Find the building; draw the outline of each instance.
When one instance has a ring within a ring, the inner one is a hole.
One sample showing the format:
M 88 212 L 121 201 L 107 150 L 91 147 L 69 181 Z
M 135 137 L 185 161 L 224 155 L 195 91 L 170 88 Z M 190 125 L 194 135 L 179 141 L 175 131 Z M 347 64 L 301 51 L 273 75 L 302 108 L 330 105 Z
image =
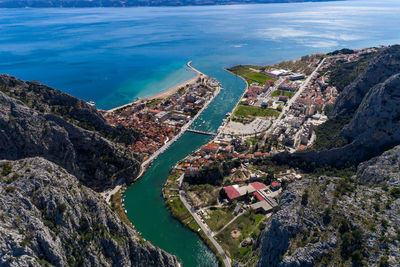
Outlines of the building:
M 256 203 L 250 205 L 250 208 L 255 211 L 258 212 L 265 214 L 273 210 L 273 207 L 267 203 L 267 202 L 263 200 Z
M 218 144 L 214 143 L 211 143 L 207 144 L 203 146 L 202 146 L 201 150 L 207 153 L 215 153 L 213 154 L 217 153 L 218 149 Z
M 270 187 L 272 191 L 275 191 L 281 188 L 281 184 L 278 182 L 272 182 Z
M 199 168 L 195 167 L 189 167 L 185 169 L 184 177 L 194 177 L 198 175 L 199 175 L 200 171 Z

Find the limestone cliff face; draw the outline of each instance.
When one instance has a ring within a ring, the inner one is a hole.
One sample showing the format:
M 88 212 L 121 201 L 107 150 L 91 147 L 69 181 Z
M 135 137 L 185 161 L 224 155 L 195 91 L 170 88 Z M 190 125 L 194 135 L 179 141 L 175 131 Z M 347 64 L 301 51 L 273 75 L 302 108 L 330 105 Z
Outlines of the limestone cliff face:
M 358 266 L 362 264 L 368 266 L 377 266 L 381 263 L 385 266 L 398 266 L 398 261 L 400 257 L 400 234 L 398 230 L 400 226 L 400 196 L 399 188 L 400 178 L 398 174 L 400 160 L 400 145 L 382 155 L 367 162 L 360 164 L 355 181 L 351 179 L 341 179 L 332 177 L 306 178 L 301 181 L 297 181 L 289 185 L 280 198 L 280 210 L 272 215 L 258 241 L 258 248 L 260 252 L 260 259 L 259 266 Z
M 117 216 L 101 198 L 99 194 L 80 184 L 78 180 L 61 167 L 41 157 L 34 157 L 14 161 L 0 160 L 0 266 L 43 266 L 48 263 L 57 266 L 178 266 L 176 258 L 140 239 L 135 231 L 120 220 Z
M 340 114 L 348 113 L 356 110 L 370 89 L 379 84 L 384 82 L 392 76 L 400 72 L 400 45 L 394 45 L 383 50 L 370 62 L 367 68 L 355 81 L 345 88 L 343 92 L 339 96 L 332 111 L 333 116 Z
M 134 143 L 137 138 L 138 134 L 131 129 L 127 129 L 123 127 L 114 127 L 108 124 L 102 115 L 93 107 L 84 101 L 76 98 L 70 95 L 37 82 L 24 81 L 5 74 L 0 74 L 0 90 L 11 97 L 21 101 L 30 108 L 42 113 L 51 113 L 61 117 L 65 120 L 86 130 L 95 131 L 104 137 L 112 141 L 120 143 L 130 144 Z
M 28 157 L 41 156 L 59 165 L 75 176 L 86 185 L 95 190 L 101 191 L 114 186 L 119 179 L 129 181 L 136 177 L 140 165 L 131 152 L 121 146 L 111 142 L 103 137 L 96 131 L 89 131 L 67 121 L 63 117 L 49 113 L 43 113 L 28 107 L 23 103 L 0 92 L 0 158 L 14 160 Z

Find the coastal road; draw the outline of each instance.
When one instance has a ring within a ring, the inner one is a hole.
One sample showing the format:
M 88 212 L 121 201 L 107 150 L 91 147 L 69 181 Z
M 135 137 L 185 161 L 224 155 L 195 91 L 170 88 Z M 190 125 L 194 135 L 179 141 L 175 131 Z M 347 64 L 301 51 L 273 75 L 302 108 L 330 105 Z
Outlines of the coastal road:
M 231 262 L 230 258 L 226 255 L 224 251 L 217 241 L 214 238 L 211 231 L 206 224 L 204 224 L 199 216 L 194 212 L 194 208 L 189 204 L 185 196 L 185 194 L 183 190 L 181 190 L 181 187 L 183 180 L 184 175 L 180 175 L 182 176 L 179 179 L 179 186 L 180 190 L 179 191 L 180 199 L 195 220 L 206 235 L 216 248 L 219 254 L 222 256 L 224 264 L 227 267 L 231 267 Z

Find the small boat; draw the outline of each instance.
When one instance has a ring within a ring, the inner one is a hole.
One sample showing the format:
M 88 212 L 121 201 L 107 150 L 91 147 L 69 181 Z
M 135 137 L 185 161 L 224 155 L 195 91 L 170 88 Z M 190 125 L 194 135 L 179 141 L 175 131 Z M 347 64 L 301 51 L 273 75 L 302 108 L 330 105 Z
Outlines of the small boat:
M 86 102 L 91 106 L 94 107 L 95 106 L 95 102 L 93 101 L 88 101 L 90 102 Z

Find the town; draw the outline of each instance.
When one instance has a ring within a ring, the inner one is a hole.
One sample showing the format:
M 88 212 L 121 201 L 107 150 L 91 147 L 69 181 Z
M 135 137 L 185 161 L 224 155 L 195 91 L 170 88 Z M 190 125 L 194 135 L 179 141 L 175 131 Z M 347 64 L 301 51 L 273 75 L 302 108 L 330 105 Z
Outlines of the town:
M 192 83 L 188 83 L 181 87 L 166 98 L 158 97 L 144 99 L 140 99 L 128 105 L 115 109 L 110 112 L 104 111 L 103 113 L 108 122 L 114 126 L 124 126 L 138 132 L 140 137 L 135 143 L 127 147 L 137 154 L 142 162 L 146 162 L 155 152 L 159 151 L 162 147 L 179 134 L 181 134 L 188 128 L 195 118 L 211 101 L 221 90 L 220 83 L 213 79 L 203 74 L 199 73 L 196 80 Z
M 283 166 L 277 166 L 270 163 L 271 155 L 284 151 L 293 152 L 312 148 L 316 137 L 315 129 L 327 120 L 327 113 L 334 104 L 340 91 L 331 81 L 332 68 L 338 63 L 352 63 L 369 54 L 377 52 L 378 47 L 358 50 L 344 50 L 329 54 L 320 54 L 304 57 L 298 60 L 265 67 L 251 66 L 238 66 L 228 70 L 245 79 L 248 86 L 241 99 L 233 111 L 223 123 L 214 139 L 181 161 L 171 170 L 171 174 L 163 188 L 163 194 L 167 206 L 174 216 L 178 218 L 193 229 L 203 230 L 207 237 L 221 254 L 235 261 L 244 263 L 251 258 L 251 246 L 268 218 L 278 205 L 277 201 L 284 186 L 296 179 L 301 179 L 304 174 L 301 170 Z M 191 212 L 185 216 L 179 214 L 183 205 Z

